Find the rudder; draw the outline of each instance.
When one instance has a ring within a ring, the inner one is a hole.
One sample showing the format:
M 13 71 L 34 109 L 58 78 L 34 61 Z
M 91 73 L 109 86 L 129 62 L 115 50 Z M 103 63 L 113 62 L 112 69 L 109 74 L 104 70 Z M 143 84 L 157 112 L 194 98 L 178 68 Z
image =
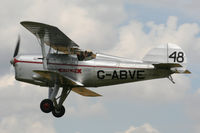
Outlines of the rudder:
M 173 63 L 180 64 L 182 65 L 187 63 L 187 61 L 185 53 L 178 45 L 170 43 L 168 43 L 163 45 L 163 44 L 156 47 L 152 49 L 144 56 L 143 61 L 147 63 L 157 64 L 160 63 Z

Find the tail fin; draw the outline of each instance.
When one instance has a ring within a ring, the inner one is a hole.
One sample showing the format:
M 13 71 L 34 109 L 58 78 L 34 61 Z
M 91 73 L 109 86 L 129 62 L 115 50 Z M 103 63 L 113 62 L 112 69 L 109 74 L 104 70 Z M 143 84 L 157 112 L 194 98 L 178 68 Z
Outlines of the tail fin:
M 183 73 L 187 72 L 188 73 L 189 71 L 185 69 L 184 72 L 182 69 L 184 68 L 181 68 L 181 72 L 179 71 L 180 69 L 180 67 L 185 66 L 187 62 L 187 59 L 185 53 L 178 45 L 170 43 L 166 43 L 168 44 L 160 45 L 158 46 L 149 51 L 144 57 L 143 60 L 143 62 L 147 63 L 151 63 L 152 64 L 156 67 L 168 68 L 175 72 L 176 73 Z M 176 70 L 173 70 L 174 69 Z
M 187 62 L 187 60 L 185 54 L 185 53 L 178 45 L 170 43 L 166 43 L 168 44 L 160 45 L 158 46 L 149 51 L 144 57 L 143 60 L 144 62 L 155 63 L 174 63 L 183 64 Z

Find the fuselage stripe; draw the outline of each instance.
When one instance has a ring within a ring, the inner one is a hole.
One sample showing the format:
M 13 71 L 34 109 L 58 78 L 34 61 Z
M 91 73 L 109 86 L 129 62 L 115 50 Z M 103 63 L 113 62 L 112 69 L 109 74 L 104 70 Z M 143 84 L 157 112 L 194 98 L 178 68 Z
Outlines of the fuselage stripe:
M 65 64 L 53 63 L 49 63 L 47 64 L 58 65 L 63 65 L 70 66 L 85 67 L 92 67 L 107 68 L 113 68 L 128 69 L 150 69 L 148 68 L 140 68 L 126 67 L 121 67 L 107 66 L 99 66 L 87 65 L 83 65 L 69 64 Z M 15 59 L 14 62 L 14 64 L 19 63 L 26 63 L 39 64 L 43 64 L 43 62 L 39 62 L 29 61 L 24 61 Z

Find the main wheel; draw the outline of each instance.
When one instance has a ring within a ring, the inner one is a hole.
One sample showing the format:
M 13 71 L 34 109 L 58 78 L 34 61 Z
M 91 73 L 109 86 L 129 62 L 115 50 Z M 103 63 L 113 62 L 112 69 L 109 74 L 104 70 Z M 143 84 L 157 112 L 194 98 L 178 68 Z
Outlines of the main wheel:
M 53 104 L 53 102 L 49 99 L 44 99 L 40 104 L 40 108 L 44 113 L 48 113 L 52 111 L 54 107 Z
M 52 114 L 56 117 L 62 117 L 65 113 L 65 107 L 63 106 L 62 105 L 60 109 L 53 108 L 55 109 L 52 110 Z

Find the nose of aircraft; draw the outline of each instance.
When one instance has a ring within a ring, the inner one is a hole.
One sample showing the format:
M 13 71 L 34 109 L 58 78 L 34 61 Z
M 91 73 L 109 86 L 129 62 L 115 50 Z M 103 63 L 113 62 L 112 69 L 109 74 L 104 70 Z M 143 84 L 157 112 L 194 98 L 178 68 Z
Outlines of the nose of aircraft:
M 15 66 L 15 64 L 17 61 L 16 57 L 15 57 L 11 59 L 10 62 L 11 65 Z

